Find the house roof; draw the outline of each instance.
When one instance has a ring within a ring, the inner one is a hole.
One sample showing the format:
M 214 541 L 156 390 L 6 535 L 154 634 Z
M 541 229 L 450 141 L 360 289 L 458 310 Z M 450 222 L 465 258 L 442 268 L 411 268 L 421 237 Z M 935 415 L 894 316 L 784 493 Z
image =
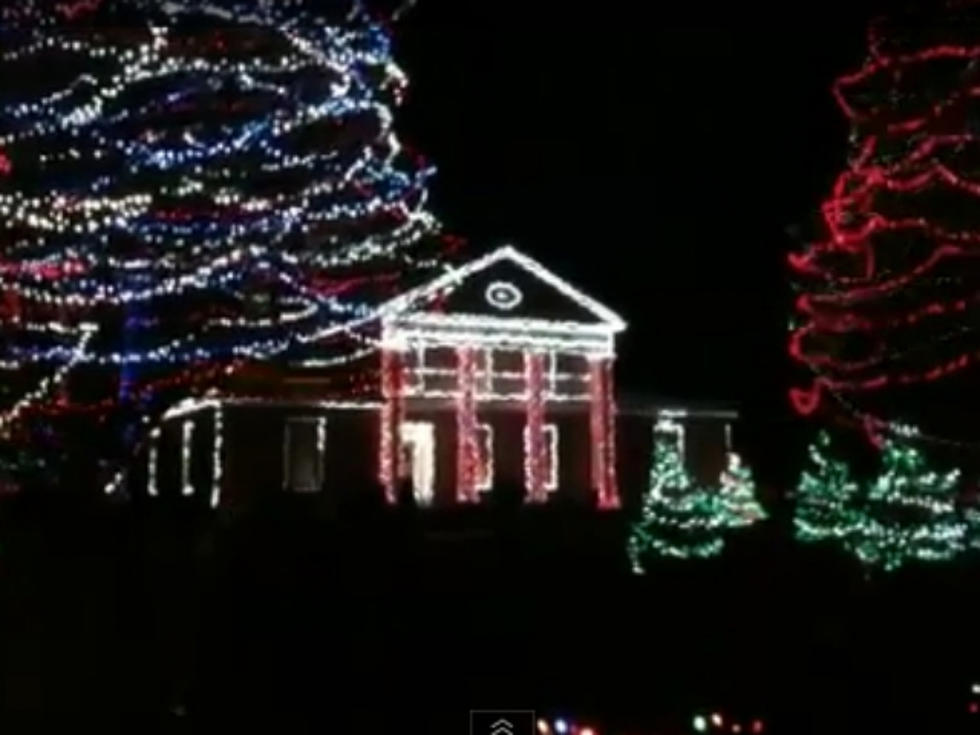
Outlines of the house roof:
M 532 258 L 509 245 L 505 245 L 461 266 L 452 268 L 434 279 L 399 295 L 381 305 L 379 312 L 383 317 L 407 312 L 420 303 L 424 303 L 447 290 L 456 288 L 466 279 L 500 262 L 511 262 L 573 301 L 592 315 L 601 323 L 614 331 L 623 331 L 627 323 L 616 313 L 569 283 Z
M 740 413 L 739 404 L 729 401 L 694 400 L 626 391 L 619 391 L 618 410 L 619 415 L 656 417 L 666 414 L 673 414 L 679 417 L 698 418 L 711 418 L 729 420 L 738 420 Z

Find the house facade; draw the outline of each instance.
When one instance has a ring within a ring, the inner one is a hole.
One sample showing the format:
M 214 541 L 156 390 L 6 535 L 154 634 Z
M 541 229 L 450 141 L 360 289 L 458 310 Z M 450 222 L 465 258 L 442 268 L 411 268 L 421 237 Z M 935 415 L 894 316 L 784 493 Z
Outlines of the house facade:
M 345 370 L 346 387 L 337 388 L 337 371 L 328 362 L 270 366 L 265 375 L 174 406 L 154 433 L 130 485 L 152 498 L 185 497 L 216 507 L 237 504 L 269 492 L 340 494 L 375 489 L 391 503 L 408 487 L 420 506 L 478 504 L 505 488 L 520 493 L 528 503 L 546 503 L 558 498 L 612 510 L 638 497 L 646 487 L 654 432 L 665 432 L 677 438 L 694 474 L 715 480 L 723 467 L 736 413 L 638 401 L 617 401 L 614 376 L 617 338 L 626 328 L 624 319 L 513 247 L 503 247 L 442 275 L 381 305 L 362 371 Z

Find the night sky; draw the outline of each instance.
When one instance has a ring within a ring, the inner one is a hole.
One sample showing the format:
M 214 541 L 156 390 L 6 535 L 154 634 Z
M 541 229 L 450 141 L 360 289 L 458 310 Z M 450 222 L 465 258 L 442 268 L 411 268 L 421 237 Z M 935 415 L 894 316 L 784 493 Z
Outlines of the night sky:
M 472 2 L 421 0 L 396 28 L 396 55 L 413 83 L 399 126 L 404 140 L 424 151 L 439 168 L 430 204 L 451 232 L 465 237 L 475 252 L 509 241 L 623 314 L 631 324 L 621 343 L 618 377 L 623 390 L 684 400 L 722 400 L 738 402 L 745 418 L 738 436 L 751 455 L 797 453 L 809 427 L 791 416 L 784 396 L 795 369 L 784 355 L 791 294 L 784 255 L 804 238 L 820 236 L 816 212 L 846 156 L 847 127 L 829 92 L 834 76 L 861 66 L 867 21 L 887 4 L 836 0 L 774 11 L 763 3 L 693 3 L 652 15 L 639 3 L 553 3 L 562 10 L 528 12 L 529 1 Z M 795 460 L 761 465 L 763 477 L 799 466 Z

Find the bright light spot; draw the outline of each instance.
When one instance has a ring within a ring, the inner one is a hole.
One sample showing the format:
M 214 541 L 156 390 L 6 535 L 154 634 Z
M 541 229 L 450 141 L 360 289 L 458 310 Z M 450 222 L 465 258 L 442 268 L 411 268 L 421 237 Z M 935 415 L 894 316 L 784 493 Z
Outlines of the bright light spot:
M 718 713 L 711 714 L 711 720 L 712 724 L 716 727 L 723 727 L 723 719 L 722 715 Z
M 536 724 L 538 732 L 542 735 L 549 735 L 550 731 L 550 728 L 546 720 L 542 719 L 538 719 Z
M 555 720 L 554 728 L 556 732 L 562 735 L 567 732 L 568 726 L 565 720 L 558 718 L 560 719 Z
M 694 729 L 698 732 L 702 732 L 706 731 L 707 727 L 707 721 L 705 717 L 700 715 L 696 715 L 693 720 L 693 725 Z
M 595 735 L 595 731 L 590 727 L 584 727 L 579 730 L 579 735 Z
M 742 729 L 741 725 L 738 723 L 734 723 L 731 728 L 733 733 L 737 733 L 735 734 L 741 733 Z
M 971 688 L 972 693 L 975 694 L 980 694 L 980 683 L 974 683 Z
M 764 725 L 762 720 L 757 719 L 752 722 L 752 732 L 756 735 L 763 732 L 764 728 Z

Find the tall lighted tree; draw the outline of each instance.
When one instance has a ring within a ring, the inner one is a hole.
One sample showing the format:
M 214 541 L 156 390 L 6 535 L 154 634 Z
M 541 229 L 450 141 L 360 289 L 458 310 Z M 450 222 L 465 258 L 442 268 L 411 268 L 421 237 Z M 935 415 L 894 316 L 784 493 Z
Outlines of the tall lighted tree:
M 858 557 L 867 565 L 892 571 L 911 561 L 946 561 L 955 557 L 964 550 L 965 526 L 958 514 L 956 503 L 960 474 L 957 469 L 941 474 L 928 467 L 924 457 L 916 448 L 902 442 L 888 441 L 882 449 L 882 468 L 877 478 L 868 488 L 864 518 L 851 538 L 850 545 Z
M 876 431 L 899 422 L 919 425 L 926 435 L 965 440 L 978 437 L 977 363 L 980 351 L 980 137 L 980 4 L 962 1 L 918 4 L 923 10 L 876 21 L 870 27 L 867 59 L 861 68 L 838 78 L 833 87 L 835 99 L 851 124 L 851 149 L 846 168 L 837 178 L 821 210 L 826 232 L 822 239 L 789 258 L 800 290 L 789 351 L 814 374 L 808 384 L 794 389 L 790 396 L 799 413 L 812 414 L 828 397 Z
M 831 455 L 831 439 L 828 432 L 822 431 L 808 449 L 810 467 L 802 472 L 796 492 L 796 503 L 794 515 L 794 526 L 797 539 L 806 542 L 817 542 L 830 539 L 842 542 L 850 542 L 861 523 L 859 484 L 852 478 L 849 464 Z
M 705 558 L 719 554 L 725 545 L 721 533 L 724 525 L 717 492 L 697 487 L 684 467 L 676 443 L 670 439 L 660 438 L 655 440 L 649 488 L 644 497 L 640 520 L 632 526 L 626 549 L 635 573 L 643 573 L 650 560 L 657 557 L 679 558 Z
M 75 463 L 122 459 L 144 425 L 168 400 L 196 389 L 243 361 L 268 359 L 354 331 L 372 316 L 372 307 L 402 274 L 434 266 L 438 259 L 437 223 L 424 207 L 430 166 L 400 145 L 392 124 L 407 81 L 392 56 L 386 27 L 358 2 L 309 3 L 296 0 L 23 0 L 0 8 L 0 261 L 0 366 L 6 391 L 0 421 L 8 458 L 29 449 L 45 462 L 71 455 Z

